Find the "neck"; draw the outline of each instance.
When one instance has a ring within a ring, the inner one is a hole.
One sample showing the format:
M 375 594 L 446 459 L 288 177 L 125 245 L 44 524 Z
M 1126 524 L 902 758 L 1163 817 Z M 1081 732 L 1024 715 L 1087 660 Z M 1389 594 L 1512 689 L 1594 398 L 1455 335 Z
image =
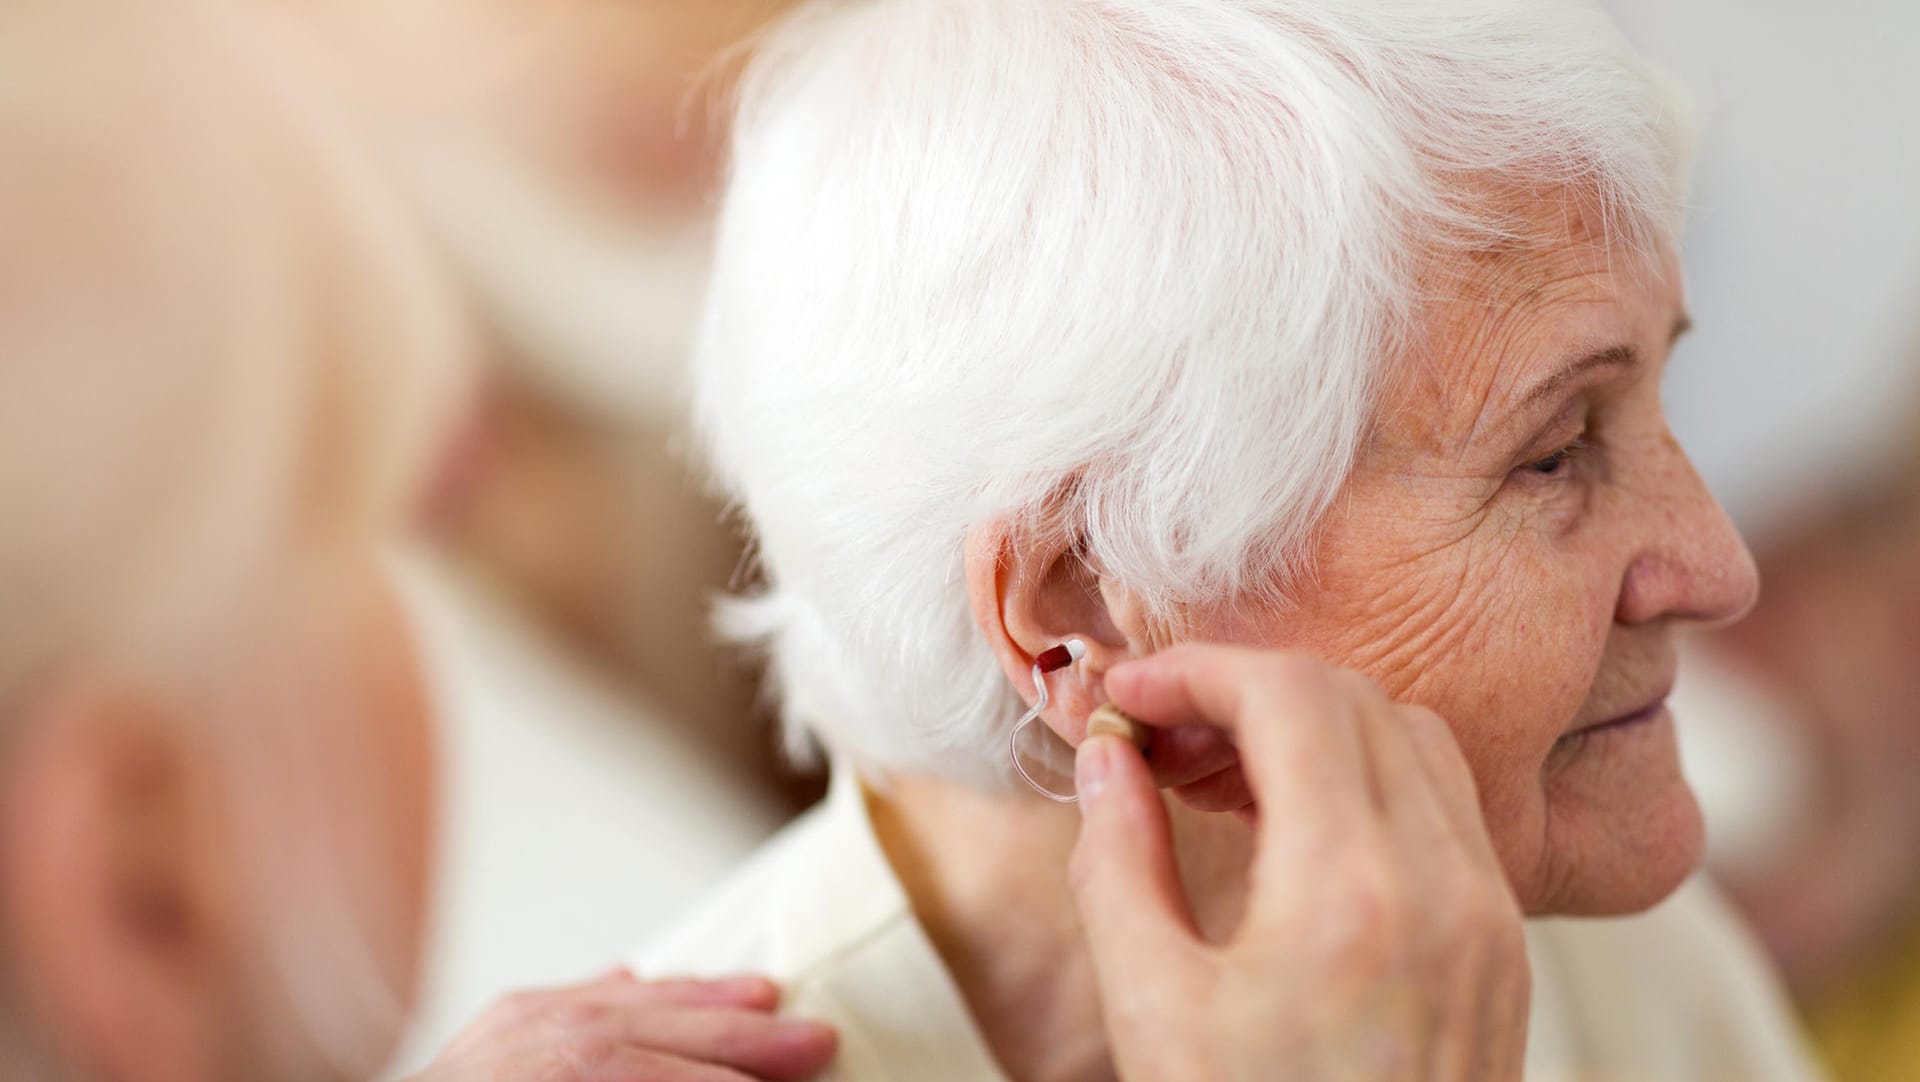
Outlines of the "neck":
M 921 923 L 957 985 L 991 1051 L 1009 1077 L 1020 1082 L 1109 1082 L 1114 1079 L 1095 981 L 1065 872 L 1079 827 L 1079 811 L 1026 794 L 989 793 L 933 778 L 902 778 L 868 797 L 876 834 Z M 1173 819 L 1182 875 L 1201 927 L 1216 936 L 1237 924 L 1244 874 L 1251 852 L 1250 835 L 1232 817 L 1200 815 L 1176 808 Z

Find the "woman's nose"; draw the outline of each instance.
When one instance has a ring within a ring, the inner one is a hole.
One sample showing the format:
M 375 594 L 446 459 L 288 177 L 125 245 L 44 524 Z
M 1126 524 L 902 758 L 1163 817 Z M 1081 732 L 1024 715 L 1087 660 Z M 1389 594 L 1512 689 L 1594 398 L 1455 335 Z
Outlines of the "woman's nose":
M 1749 612 L 1758 599 L 1759 579 L 1753 555 L 1676 440 L 1669 434 L 1664 437 L 1662 461 L 1654 475 L 1655 483 L 1640 491 L 1640 514 L 1645 525 L 1640 547 L 1626 574 L 1616 619 L 1630 625 L 1662 620 L 1679 620 L 1715 626 L 1735 622 Z

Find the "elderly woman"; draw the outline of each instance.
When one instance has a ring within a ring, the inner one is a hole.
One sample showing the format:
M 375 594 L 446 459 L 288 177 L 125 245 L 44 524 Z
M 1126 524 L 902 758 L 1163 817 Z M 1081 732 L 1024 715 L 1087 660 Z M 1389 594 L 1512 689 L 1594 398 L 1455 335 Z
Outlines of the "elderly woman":
M 8 1081 L 248 1082 L 369 1078 L 389 1052 L 412 1001 L 432 866 L 436 744 L 417 652 L 381 555 L 421 503 L 450 406 L 460 402 L 465 332 L 430 256 L 315 79 L 259 25 L 208 5 L 66 0 L 10 6 L 0 18 L 0 696 L 0 1077 Z M 484 1020 L 425 1076 L 450 1082 L 489 1078 L 703 1080 L 804 1076 L 831 1054 L 831 1034 L 769 1017 L 774 991 L 762 981 L 645 986 L 620 973 L 578 988 L 522 997 Z
M 1769 977 L 1693 872 L 1702 835 L 1665 708 L 1679 628 L 1737 619 L 1756 594 L 1752 560 L 1666 428 L 1659 377 L 1687 320 L 1675 250 L 1686 152 L 1675 96 L 1589 6 L 1545 0 L 887 0 L 812 5 L 766 41 L 746 76 L 698 374 L 698 406 L 713 460 L 758 535 L 766 588 L 727 610 L 726 629 L 765 646 L 796 740 L 818 739 L 836 764 L 835 793 L 648 959 L 655 967 L 764 968 L 843 1032 L 840 1079 L 1056 1079 L 1217 1077 L 1198 1060 L 1157 1070 L 1137 1054 L 1142 1034 L 1199 1048 L 1207 1009 L 1226 1010 L 1251 984 L 1178 979 L 1177 937 L 1145 934 L 1090 955 L 1067 872 L 1077 817 L 1021 783 L 1010 758 L 1052 790 L 1045 742 L 1013 725 L 1045 684 L 1044 730 L 1073 745 L 1109 698 L 1155 727 L 1146 747 L 1159 785 L 1178 794 L 1170 828 L 1132 812 L 1143 860 L 1167 846 L 1178 863 L 1111 875 L 1128 853 L 1106 833 L 1072 879 L 1096 907 L 1133 888 L 1202 943 L 1270 948 L 1266 973 L 1311 977 L 1253 1029 L 1304 1031 L 1331 1008 L 1313 994 L 1400 975 L 1368 942 L 1447 952 L 1449 921 L 1482 956 L 1446 970 L 1446 994 L 1490 1034 L 1458 1077 L 1495 1078 L 1531 1019 L 1525 1066 L 1533 1077 L 1797 1079 L 1807 1070 Z M 1235 1077 L 1320 1077 L 1275 1042 L 1268 1059 Z M 1535 922 L 1521 962 L 1500 953 L 1529 917 L 1628 915 L 1634 920 Z M 1410 1008 L 1380 1023 L 1381 1050 L 1417 1025 L 1453 1023 Z M 1141 761 L 1102 751 L 1101 804 Z M 1138 978 L 1119 1010 L 1094 971 Z

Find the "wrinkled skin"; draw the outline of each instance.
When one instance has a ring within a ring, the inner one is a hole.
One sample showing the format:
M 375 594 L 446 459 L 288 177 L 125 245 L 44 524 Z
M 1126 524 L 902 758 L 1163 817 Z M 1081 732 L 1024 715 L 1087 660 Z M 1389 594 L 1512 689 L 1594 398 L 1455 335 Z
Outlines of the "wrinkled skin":
M 1699 811 L 1679 769 L 1672 716 L 1661 706 L 1644 722 L 1578 732 L 1662 701 L 1675 676 L 1674 632 L 1684 624 L 1731 622 L 1752 606 L 1758 588 L 1752 558 L 1672 436 L 1661 404 L 1660 377 L 1685 319 L 1678 264 L 1667 258 L 1651 268 L 1596 240 L 1573 202 L 1552 202 L 1570 224 L 1565 245 L 1478 259 L 1451 300 L 1432 309 L 1430 345 L 1387 391 L 1378 427 L 1324 526 L 1312 575 L 1285 610 L 1243 608 L 1205 614 L 1191 624 L 1193 638 L 1295 648 L 1374 679 L 1396 700 L 1429 708 L 1448 720 L 1475 775 L 1487 824 L 1512 887 L 1527 913 L 1625 913 L 1665 898 L 1698 863 L 1703 839 Z M 1584 368 L 1540 396 L 1532 393 L 1584 356 L 1609 349 L 1623 359 Z

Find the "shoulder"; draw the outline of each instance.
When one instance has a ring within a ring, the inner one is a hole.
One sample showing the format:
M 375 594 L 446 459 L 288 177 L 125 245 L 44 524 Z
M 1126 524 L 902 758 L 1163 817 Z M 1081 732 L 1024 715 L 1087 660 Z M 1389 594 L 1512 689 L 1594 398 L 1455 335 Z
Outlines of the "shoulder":
M 780 980 L 790 975 L 772 972 L 781 919 L 780 900 L 805 880 L 806 868 L 822 853 L 823 809 L 813 809 L 769 840 L 678 922 L 643 947 L 634 968 L 648 978 L 677 976 L 714 977 L 746 972 L 766 974 Z
M 634 969 L 645 977 L 718 976 L 744 972 L 768 976 L 785 989 L 785 1008 L 833 1025 L 841 1036 L 840 1054 L 827 1078 L 848 1082 L 870 1082 L 900 1078 L 1004 1082 L 970 1020 L 963 1001 L 918 922 L 873 833 L 858 782 L 837 780 L 830 798 L 773 839 L 685 921 L 642 952 Z
M 687 917 L 642 951 L 635 968 L 645 976 L 715 976 L 744 972 L 759 973 L 790 986 L 875 938 L 882 930 L 911 918 L 911 907 L 871 832 L 859 786 L 837 781 L 828 798 L 771 839 Z
M 1704 876 L 1697 876 L 1664 902 L 1640 915 L 1605 919 L 1562 918 L 1529 922 L 1528 939 L 1534 974 L 1533 1022 L 1528 1077 L 1541 1081 L 1585 1077 L 1594 1069 L 1645 1080 L 1731 1078 L 1760 1082 L 1801 1082 L 1819 1077 L 1775 973 L 1741 920 Z

